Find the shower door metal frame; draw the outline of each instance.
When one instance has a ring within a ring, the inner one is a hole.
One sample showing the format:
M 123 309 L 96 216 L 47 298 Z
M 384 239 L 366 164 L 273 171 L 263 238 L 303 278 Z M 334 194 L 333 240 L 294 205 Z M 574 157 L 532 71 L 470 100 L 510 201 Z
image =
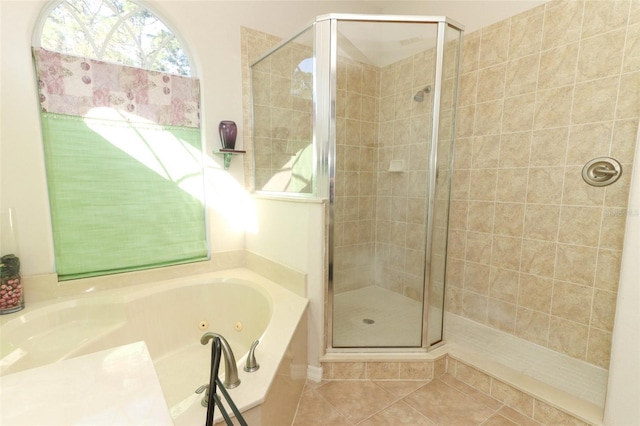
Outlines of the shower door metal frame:
M 441 106 L 444 62 L 444 42 L 446 26 L 443 22 L 439 22 L 437 27 L 436 50 L 436 58 L 434 78 L 433 104 L 432 119 L 432 128 L 429 157 L 428 174 L 429 178 L 427 194 L 428 199 L 426 221 L 425 254 L 423 282 L 423 305 L 422 348 L 429 348 L 429 328 L 428 323 L 429 301 L 429 291 L 432 269 L 431 258 L 433 246 L 433 219 L 435 199 L 438 160 L 438 143 L 440 124 L 440 110 Z
M 454 157 L 453 152 L 455 137 L 455 127 L 457 103 L 457 98 L 460 76 L 460 65 L 462 50 L 462 36 L 465 28 L 453 26 L 446 22 L 439 22 L 437 31 L 435 80 L 434 107 L 432 118 L 432 127 L 431 146 L 429 162 L 429 184 L 428 195 L 430 199 L 427 214 L 427 231 L 425 251 L 425 270 L 424 281 L 425 289 L 430 288 L 431 272 L 431 264 L 433 249 L 433 243 L 434 209 L 438 168 L 438 145 L 440 134 L 440 117 L 442 102 L 442 93 L 444 70 L 446 31 L 451 26 L 459 31 L 458 40 L 456 69 L 455 95 L 453 95 L 452 126 L 451 143 L 449 157 L 449 180 L 448 191 L 450 200 L 452 186 L 453 164 Z M 442 320 L 440 324 L 440 338 L 431 344 L 427 317 L 429 312 L 429 299 L 428 294 L 423 300 L 423 324 L 428 324 L 423 329 L 422 346 L 428 350 L 443 345 L 444 323 L 444 299 L 442 309 Z M 448 236 L 446 237 L 444 250 L 445 256 L 444 271 L 443 273 L 446 277 L 446 252 L 448 244 Z M 447 231 L 449 220 L 449 207 L 446 215 Z M 444 286 L 447 281 L 442 281 Z
M 327 267 L 328 283 L 326 295 L 328 299 L 325 310 L 326 322 L 325 348 L 327 352 L 337 353 L 362 352 L 403 352 L 418 351 L 423 352 L 439 346 L 440 342 L 429 343 L 427 322 L 428 310 L 428 291 L 431 275 L 431 259 L 433 240 L 432 232 L 437 170 L 437 151 L 444 66 L 444 50 L 447 27 L 452 27 L 460 32 L 460 38 L 464 31 L 464 26 L 444 16 L 381 15 L 347 14 L 330 14 L 316 17 L 314 24 L 316 32 L 314 37 L 316 41 L 322 36 L 330 35 L 329 52 L 315 52 L 316 71 L 329 70 L 329 74 L 321 79 L 319 74 L 314 84 L 314 107 L 323 106 L 327 109 L 316 109 L 314 116 L 314 138 L 316 142 L 328 144 L 325 148 L 316 147 L 316 152 L 323 152 L 329 154 L 326 158 L 327 164 L 318 168 L 328 171 L 327 188 L 329 201 L 328 212 L 328 234 L 327 243 L 328 263 Z M 336 127 L 336 112 L 337 32 L 338 21 L 363 22 L 437 24 L 436 56 L 432 119 L 431 146 L 429 158 L 429 175 L 426 234 L 425 239 L 425 258 L 423 282 L 423 292 L 422 334 L 420 346 L 395 348 L 389 347 L 346 347 L 334 348 L 333 341 L 334 253 L 333 249 L 334 237 Z M 461 50 L 461 40 L 457 49 Z M 326 128 L 330 132 L 325 136 Z M 454 158 L 451 154 L 451 165 Z

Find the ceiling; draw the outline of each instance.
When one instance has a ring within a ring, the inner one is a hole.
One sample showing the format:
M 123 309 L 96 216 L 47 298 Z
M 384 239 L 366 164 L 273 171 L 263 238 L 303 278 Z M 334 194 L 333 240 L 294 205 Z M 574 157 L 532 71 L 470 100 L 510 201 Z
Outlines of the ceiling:
M 259 19 L 252 27 L 286 39 L 306 25 L 310 24 L 316 17 L 332 13 L 391 15 L 411 15 L 441 17 L 445 16 L 463 26 L 466 34 L 508 18 L 545 3 L 550 0 L 427 0 L 413 1 L 391 0 L 358 0 L 354 1 L 320 0 L 257 0 L 255 4 L 268 5 L 271 13 L 280 14 L 283 19 Z M 358 23 L 344 22 L 339 25 L 339 32 L 338 46 L 341 54 L 366 63 L 381 67 L 417 53 L 431 48 L 435 45 L 436 25 L 405 23 Z M 297 42 L 311 42 L 305 35 L 304 40 L 298 38 Z M 253 4 L 242 1 L 236 4 Z M 454 36 L 452 32 L 446 36 Z
M 465 32 L 469 33 L 520 13 L 545 3 L 550 0 L 424 0 L 420 1 L 376 1 L 370 2 L 380 4 L 382 13 L 419 15 L 446 16 L 462 24 L 465 28 Z
M 437 24 L 425 23 L 354 22 L 348 22 L 338 21 L 338 39 L 337 44 L 340 55 L 349 57 L 360 62 L 367 63 L 379 67 L 383 67 L 400 60 L 431 48 L 435 46 L 437 32 Z
M 361 22 L 345 22 L 338 25 L 338 46 L 341 54 L 350 56 L 354 59 L 380 67 L 396 62 L 404 58 L 434 47 L 436 38 L 436 24 Z M 425 0 L 419 2 L 387 1 L 369 2 L 371 6 L 377 6 L 378 13 L 396 15 L 411 15 L 444 16 L 452 19 L 463 26 L 467 34 L 507 18 L 544 3 L 547 0 L 502 0 L 498 1 L 466 0 L 432 1 Z M 456 31 L 451 30 L 446 33 L 448 38 L 456 36 Z

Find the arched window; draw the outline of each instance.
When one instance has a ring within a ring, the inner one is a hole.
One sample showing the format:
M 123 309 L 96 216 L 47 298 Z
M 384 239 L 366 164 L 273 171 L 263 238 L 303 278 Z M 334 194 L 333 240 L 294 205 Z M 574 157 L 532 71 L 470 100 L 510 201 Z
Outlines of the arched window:
M 61 0 L 48 7 L 35 33 L 33 53 L 37 78 L 56 267 L 59 280 L 105 275 L 199 261 L 208 259 L 204 198 L 204 180 L 200 117 L 200 81 L 190 75 L 191 66 L 186 53 L 175 33 L 161 20 L 140 3 L 127 0 Z
M 293 71 L 291 79 L 292 82 L 291 95 L 311 100 L 312 98 L 313 72 L 313 58 L 304 58 Z
M 48 50 L 117 63 L 145 69 L 187 76 L 191 75 L 190 61 L 183 45 L 174 32 L 159 18 L 147 8 L 136 2 L 127 0 L 61 0 L 51 6 L 35 42 L 39 46 Z

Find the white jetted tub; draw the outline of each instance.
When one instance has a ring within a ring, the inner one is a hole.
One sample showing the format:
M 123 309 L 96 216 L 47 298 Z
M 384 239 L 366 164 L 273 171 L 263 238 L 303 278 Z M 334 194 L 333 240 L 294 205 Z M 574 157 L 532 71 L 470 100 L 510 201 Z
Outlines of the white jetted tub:
M 160 282 L 96 292 L 78 297 L 51 300 L 27 306 L 23 311 L 3 318 L 1 327 L 0 376 L 52 363 L 61 360 L 139 341 L 145 341 L 151 356 L 175 425 L 202 425 L 206 418 L 206 409 L 199 404 L 203 396 L 193 392 L 201 385 L 208 383 L 212 341 L 205 347 L 199 341 L 204 332 L 220 333 L 228 341 L 236 357 L 240 385 L 228 391 L 250 425 L 290 424 L 306 375 L 306 308 L 308 300 L 247 269 L 233 269 Z M 255 353 L 260 368 L 251 374 L 243 370 L 251 342 L 260 340 Z M 219 374 L 223 377 L 224 365 L 222 361 Z

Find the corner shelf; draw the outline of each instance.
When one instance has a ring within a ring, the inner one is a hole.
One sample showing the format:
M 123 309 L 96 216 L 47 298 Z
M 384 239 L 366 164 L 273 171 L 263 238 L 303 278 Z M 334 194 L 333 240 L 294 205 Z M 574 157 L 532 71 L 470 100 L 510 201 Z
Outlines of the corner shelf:
M 214 150 L 214 154 L 219 154 L 223 155 L 224 159 L 224 169 L 226 170 L 229 168 L 232 156 L 237 155 L 245 154 L 246 152 L 245 150 L 225 149 L 223 148 L 216 152 Z
M 390 163 L 389 167 L 388 172 L 395 173 L 400 173 L 405 172 L 405 164 L 404 160 L 391 160 Z

